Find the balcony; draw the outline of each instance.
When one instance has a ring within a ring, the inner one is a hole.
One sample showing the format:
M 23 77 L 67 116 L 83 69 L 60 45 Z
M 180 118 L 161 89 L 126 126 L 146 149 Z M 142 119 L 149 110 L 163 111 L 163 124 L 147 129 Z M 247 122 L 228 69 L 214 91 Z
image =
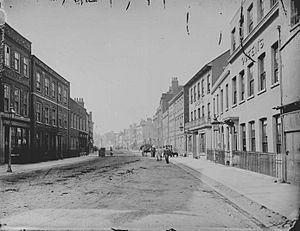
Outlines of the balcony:
M 203 117 L 199 118 L 199 119 L 188 122 L 185 125 L 185 129 L 190 130 L 192 130 L 198 128 L 202 128 L 207 126 L 211 126 L 211 118 L 207 117 Z

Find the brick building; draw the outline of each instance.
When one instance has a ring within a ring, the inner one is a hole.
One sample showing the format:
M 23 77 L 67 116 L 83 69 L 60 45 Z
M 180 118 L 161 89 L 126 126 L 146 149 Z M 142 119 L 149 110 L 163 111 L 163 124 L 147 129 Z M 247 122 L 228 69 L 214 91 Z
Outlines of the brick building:
M 5 163 L 8 161 L 9 143 L 9 128 L 11 124 L 11 142 L 12 162 L 27 162 L 30 158 L 30 119 L 29 117 L 31 112 L 29 107 L 31 76 L 30 70 L 31 42 L 29 41 L 7 24 L 5 24 L 1 29 L 1 55 L 0 64 L 1 68 L 0 79 L 0 155 L 0 163 Z M 9 113 L 12 108 L 15 113 L 11 119 Z
M 33 54 L 32 59 L 32 84 L 31 88 L 32 92 L 32 99 L 31 103 L 32 113 L 32 152 L 34 156 L 34 160 L 37 161 L 61 158 L 66 154 L 69 146 L 68 142 L 69 114 L 69 107 L 70 83 L 48 66 L 35 56 Z
M 88 121 L 88 114 L 84 106 L 84 103 L 83 98 L 76 98 L 74 99 L 70 98 L 70 104 L 69 102 L 70 110 L 70 127 L 69 131 L 70 141 L 70 147 L 69 156 L 75 156 L 84 155 L 88 153 L 89 151 L 88 144 L 89 140 Z

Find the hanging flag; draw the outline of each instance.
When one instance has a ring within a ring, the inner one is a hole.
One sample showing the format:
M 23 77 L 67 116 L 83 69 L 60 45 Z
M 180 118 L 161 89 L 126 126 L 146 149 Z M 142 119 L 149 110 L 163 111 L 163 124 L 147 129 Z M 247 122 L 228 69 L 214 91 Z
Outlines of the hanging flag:
M 126 8 L 126 11 L 129 9 L 130 5 L 131 2 L 129 1 Z
M 219 37 L 218 45 L 220 45 L 222 40 L 222 32 L 220 32 Z

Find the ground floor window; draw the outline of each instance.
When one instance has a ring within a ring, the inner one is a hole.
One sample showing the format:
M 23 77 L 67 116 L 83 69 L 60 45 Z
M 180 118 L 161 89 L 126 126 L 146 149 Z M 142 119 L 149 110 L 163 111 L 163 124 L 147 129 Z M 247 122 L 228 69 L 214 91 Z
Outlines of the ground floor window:
M 19 153 L 25 150 L 23 149 L 27 149 L 28 145 L 28 140 L 29 132 L 27 128 L 15 127 L 11 127 L 11 145 L 12 153 L 21 154 Z

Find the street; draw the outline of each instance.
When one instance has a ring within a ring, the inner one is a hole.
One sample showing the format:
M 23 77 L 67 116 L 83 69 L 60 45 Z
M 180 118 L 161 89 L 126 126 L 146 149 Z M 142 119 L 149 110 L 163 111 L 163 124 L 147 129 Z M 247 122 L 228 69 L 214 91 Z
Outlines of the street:
M 256 220 L 246 215 L 207 185 L 173 164 L 167 164 L 163 161 L 157 161 L 153 158 L 130 155 L 116 155 L 112 157 L 108 156 L 94 160 L 67 166 L 34 171 L 24 174 L 19 174 L 0 178 L 1 197 L 0 204 L 0 216 L 2 227 L 72 228 L 98 229 L 109 230 L 113 227 L 116 228 L 141 230 L 166 230 L 172 228 L 176 230 L 199 230 L 199 228 L 216 230 L 225 229 L 251 229 L 255 230 L 265 227 Z

